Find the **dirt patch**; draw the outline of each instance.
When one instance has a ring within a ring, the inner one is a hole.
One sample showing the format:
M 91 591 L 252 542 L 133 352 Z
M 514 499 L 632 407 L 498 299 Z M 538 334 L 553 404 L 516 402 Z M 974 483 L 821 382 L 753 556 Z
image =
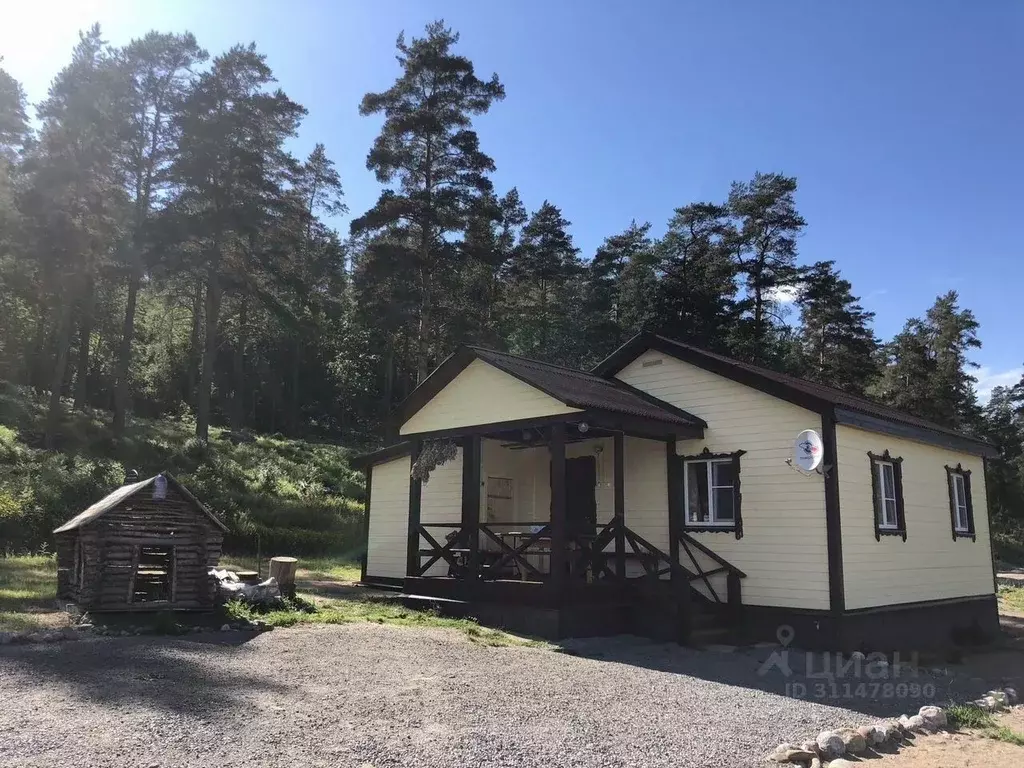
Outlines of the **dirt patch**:
M 1024 748 L 968 733 L 941 734 L 918 736 L 914 745 L 897 754 L 880 756 L 876 763 L 894 768 L 994 768 L 1018 766 L 1024 764 Z
M 917 736 L 913 744 L 896 754 L 879 756 L 877 763 L 894 768 L 1006 768 L 1024 765 L 1024 747 L 993 739 L 972 731 L 959 733 L 943 733 Z M 996 717 L 997 724 L 1009 728 L 1018 733 L 1024 733 L 1024 708 L 1019 707 Z

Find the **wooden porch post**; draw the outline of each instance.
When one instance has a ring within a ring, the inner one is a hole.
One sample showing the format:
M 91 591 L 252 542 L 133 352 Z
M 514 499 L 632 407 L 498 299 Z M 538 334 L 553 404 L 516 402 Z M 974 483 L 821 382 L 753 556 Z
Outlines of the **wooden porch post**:
M 550 483 L 551 500 L 550 507 L 551 549 L 550 562 L 551 573 L 549 582 L 552 590 L 556 595 L 560 595 L 564 588 L 566 577 L 567 552 L 566 503 L 566 467 L 565 458 L 566 424 L 556 423 L 551 426 L 549 446 L 551 472 Z
M 691 616 L 691 589 L 687 575 L 680 565 L 679 554 L 684 512 L 682 501 L 683 486 L 682 463 L 676 454 L 676 441 L 674 436 L 666 440 L 668 510 L 669 548 L 671 591 L 677 602 L 677 624 L 679 641 L 684 643 L 689 640 Z
M 613 439 L 614 463 L 613 477 L 614 489 L 614 515 L 616 519 L 615 545 L 616 567 L 616 573 L 620 583 L 624 583 L 626 575 L 625 570 L 626 545 L 624 511 L 624 436 L 622 432 L 616 432 Z
M 462 438 L 463 462 L 462 481 L 462 504 L 461 515 L 462 533 L 468 544 L 468 562 L 471 578 L 480 578 L 479 549 L 479 537 L 481 482 L 481 438 L 478 434 Z
M 420 516 L 422 484 L 420 480 L 410 477 L 409 498 L 407 565 L 407 577 L 414 577 L 419 576 L 420 564 L 420 557 L 419 553 L 420 545 Z M 412 446 L 410 467 L 417 461 L 423 443 L 419 440 L 414 440 Z

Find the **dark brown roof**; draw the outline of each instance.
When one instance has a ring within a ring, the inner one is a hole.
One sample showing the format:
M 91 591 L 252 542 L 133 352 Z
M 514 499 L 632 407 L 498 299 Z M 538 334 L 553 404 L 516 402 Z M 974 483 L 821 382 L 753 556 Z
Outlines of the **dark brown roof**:
M 222 522 L 207 508 L 200 502 L 169 473 L 162 473 L 141 481 L 121 486 L 57 528 L 53 533 L 62 533 L 77 529 L 91 523 L 133 495 L 153 484 L 157 477 L 163 476 L 171 486 L 177 490 L 199 510 L 205 514 L 213 523 L 223 531 L 227 531 L 227 526 Z
M 707 427 L 705 420 L 673 406 L 615 379 L 606 379 L 592 373 L 480 347 L 471 346 L 474 356 L 540 390 L 571 407 L 583 409 L 597 409 L 671 423 Z
M 921 430 L 971 443 L 983 452 L 992 453 L 992 446 L 983 440 L 947 426 L 914 416 L 866 398 L 852 395 L 839 389 L 741 361 L 655 334 L 637 334 L 594 368 L 593 374 L 612 377 L 645 350 L 654 349 L 723 376 L 818 412 L 836 409 L 837 415 L 851 411 L 869 418 L 863 424 L 870 424 L 872 420 L 904 426 L 909 430 Z M 852 419 L 838 418 L 840 422 L 852 423 Z

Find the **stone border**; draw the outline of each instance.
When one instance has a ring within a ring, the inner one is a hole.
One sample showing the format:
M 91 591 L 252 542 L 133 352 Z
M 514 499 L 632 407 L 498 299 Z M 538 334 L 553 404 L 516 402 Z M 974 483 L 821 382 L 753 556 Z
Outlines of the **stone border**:
M 853 768 L 864 764 L 860 761 L 846 760 L 844 756 L 857 756 L 867 752 L 869 748 L 886 745 L 897 747 L 904 745 L 908 735 L 919 733 L 934 733 L 948 726 L 947 712 L 941 707 L 929 705 L 920 708 L 918 714 L 912 716 L 902 715 L 898 718 L 852 728 L 821 732 L 815 741 L 807 741 L 797 746 L 790 743 L 782 743 L 768 755 L 767 760 L 783 764 L 800 765 L 808 768 Z M 1018 699 L 1016 691 L 1011 688 L 989 691 L 985 696 L 970 703 L 983 711 L 994 712 L 1016 704 Z

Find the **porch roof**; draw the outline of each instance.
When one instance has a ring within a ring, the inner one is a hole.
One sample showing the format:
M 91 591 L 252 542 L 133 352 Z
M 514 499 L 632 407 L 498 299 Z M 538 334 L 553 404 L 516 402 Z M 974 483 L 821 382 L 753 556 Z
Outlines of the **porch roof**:
M 480 347 L 469 347 L 477 357 L 572 407 L 583 409 L 596 409 L 686 426 L 707 427 L 707 423 L 702 419 L 616 379 L 606 379 L 592 373 L 569 368 Z
M 438 429 L 419 423 L 415 426 L 410 423 L 430 404 L 444 403 L 443 409 L 450 422 L 439 430 L 450 434 L 473 425 L 496 427 L 506 424 L 514 425 L 527 418 L 600 420 L 606 425 L 644 422 L 668 434 L 699 434 L 707 425 L 702 419 L 616 379 L 606 379 L 591 373 L 476 346 L 463 346 L 443 362 L 400 406 L 398 414 L 403 436 L 435 433 Z M 487 369 L 508 381 L 517 380 L 520 390 L 494 391 L 502 381 L 484 374 Z M 524 407 L 511 409 L 501 398 L 514 393 Z M 535 408 L 530 392 L 546 401 L 547 405 Z M 475 413 L 466 412 L 471 401 L 478 406 Z M 478 420 L 458 422 L 461 416 Z M 467 378 L 475 370 L 474 378 Z

